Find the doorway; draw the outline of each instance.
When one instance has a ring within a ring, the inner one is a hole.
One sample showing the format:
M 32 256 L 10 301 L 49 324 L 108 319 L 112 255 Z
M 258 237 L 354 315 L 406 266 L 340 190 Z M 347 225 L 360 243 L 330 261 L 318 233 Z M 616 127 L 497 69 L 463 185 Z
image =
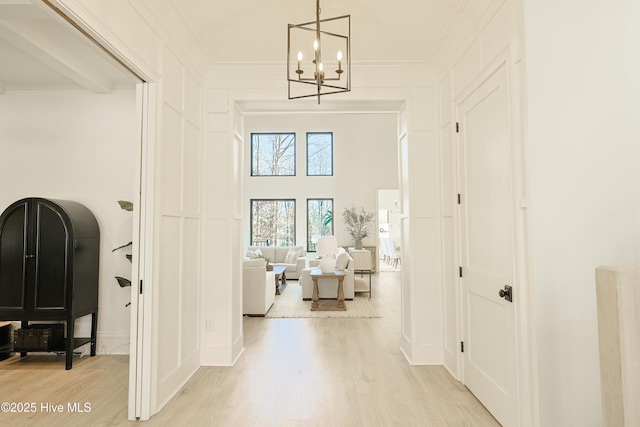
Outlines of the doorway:
M 0 64 L 0 138 L 3 154 L 0 158 L 0 178 L 9 183 L 0 195 L 0 210 L 19 198 L 35 196 L 75 201 L 85 206 L 96 216 L 100 229 L 98 344 L 96 350 L 99 355 L 121 355 L 125 359 L 130 351 L 131 289 L 118 286 L 115 276 L 131 278 L 132 268 L 123 251 L 111 252 L 114 248 L 132 240 L 133 216 L 119 207 L 118 200 L 134 201 L 140 146 L 140 132 L 137 121 L 136 85 L 140 80 L 90 42 L 57 13 L 43 2 L 9 2 L 0 6 L 3 21 L 0 39 L 0 56 L 7 59 Z M 75 336 L 88 336 L 91 328 L 91 318 L 84 316 L 75 323 Z M 75 353 L 84 354 L 88 348 L 79 346 Z
M 379 189 L 377 197 L 378 202 L 377 217 L 377 262 L 378 266 L 377 270 L 381 272 L 400 271 L 402 263 L 401 255 L 402 251 L 400 238 L 401 236 L 400 207 L 399 200 L 400 194 L 398 189 Z

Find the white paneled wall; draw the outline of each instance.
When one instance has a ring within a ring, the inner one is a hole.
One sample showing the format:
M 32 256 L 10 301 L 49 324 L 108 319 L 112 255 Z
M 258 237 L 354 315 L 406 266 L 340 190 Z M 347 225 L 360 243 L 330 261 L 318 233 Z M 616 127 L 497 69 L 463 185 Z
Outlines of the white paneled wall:
M 406 110 L 401 114 L 399 139 L 400 155 L 400 190 L 402 202 L 403 262 L 402 276 L 403 280 L 403 329 L 401 349 L 412 364 L 442 364 L 442 323 L 440 249 L 441 245 L 440 226 L 440 193 L 439 182 L 440 176 L 439 147 L 435 130 L 435 80 L 427 79 L 427 86 L 410 89 Z
M 230 263 L 231 305 L 233 315 L 231 332 L 232 342 L 232 355 L 240 354 L 243 348 L 243 326 L 241 318 L 242 308 L 242 258 L 236 255 L 240 253 L 243 231 L 243 223 L 242 210 L 239 198 L 243 189 L 243 179 L 244 141 L 243 136 L 244 120 L 237 105 L 234 105 L 232 118 L 233 122 L 233 143 L 231 153 L 231 160 L 232 170 L 230 188 L 232 199 L 229 206 L 232 214 L 232 220 L 230 228 L 231 239 L 229 247 L 232 249 Z
M 241 229 L 237 224 L 242 221 L 235 197 L 240 191 L 242 165 L 241 156 L 243 152 L 242 121 L 230 103 L 228 90 L 208 88 L 206 98 L 207 130 L 203 155 L 203 163 L 206 169 L 204 187 L 206 208 L 204 213 L 206 237 L 203 294 L 203 314 L 205 326 L 201 356 L 202 365 L 232 365 L 243 349 L 240 266 L 235 253 L 230 250 L 239 247 L 242 238 Z M 234 117 L 239 121 L 234 127 Z
M 521 425 L 530 425 L 534 419 L 535 394 L 532 390 L 533 363 L 527 353 L 531 351 L 528 314 L 531 302 L 528 298 L 526 258 L 526 189 L 524 185 L 524 172 L 521 109 L 523 101 L 521 56 L 522 34 L 522 8 L 520 0 L 503 0 L 499 1 L 470 2 L 460 17 L 458 24 L 434 58 L 438 80 L 438 111 L 439 153 L 442 169 L 440 185 L 442 197 L 440 231 L 442 246 L 440 250 L 443 275 L 443 319 L 444 365 L 458 378 L 462 378 L 460 345 L 461 337 L 459 272 L 460 258 L 457 195 L 461 191 L 458 187 L 458 172 L 465 166 L 458 161 L 455 109 L 457 105 L 492 72 L 502 62 L 506 61 L 509 72 L 510 87 L 510 119 L 512 123 L 512 162 L 516 203 L 513 207 L 516 224 L 516 274 L 518 282 L 518 296 L 515 300 L 519 340 L 519 414 Z
M 200 324 L 199 319 L 200 285 L 199 262 L 201 250 L 200 223 L 201 175 L 200 157 L 201 149 L 201 122 L 196 106 L 201 105 L 197 87 L 177 55 L 166 44 L 162 51 L 161 66 L 164 77 L 161 84 L 162 106 L 159 121 L 162 125 L 160 142 L 157 151 L 159 159 L 156 178 L 159 183 L 154 194 L 160 208 L 154 237 L 159 253 L 154 283 L 155 308 L 153 318 L 158 327 L 154 332 L 157 363 L 155 375 L 158 386 L 156 406 L 162 407 L 191 374 L 200 366 L 199 337 Z M 192 104 L 187 111 L 185 105 L 186 99 Z
M 178 390 L 200 365 L 200 266 L 202 237 L 202 170 L 201 166 L 202 138 L 202 79 L 205 67 L 204 58 L 166 3 L 146 0 L 127 0 L 112 2 L 53 0 L 54 4 L 148 82 L 154 82 L 152 98 L 157 104 L 143 106 L 150 116 L 150 128 L 145 128 L 143 135 L 149 135 L 148 148 L 142 159 L 146 175 L 142 177 L 145 208 L 150 213 L 146 218 L 146 241 L 140 242 L 147 257 L 141 277 L 144 281 L 144 321 L 139 325 L 145 338 L 142 387 L 139 395 L 131 389 L 129 418 L 139 414 L 145 419 L 157 412 Z M 140 405 L 134 414 L 132 406 L 135 398 Z M 131 387 L 136 382 L 132 376 Z

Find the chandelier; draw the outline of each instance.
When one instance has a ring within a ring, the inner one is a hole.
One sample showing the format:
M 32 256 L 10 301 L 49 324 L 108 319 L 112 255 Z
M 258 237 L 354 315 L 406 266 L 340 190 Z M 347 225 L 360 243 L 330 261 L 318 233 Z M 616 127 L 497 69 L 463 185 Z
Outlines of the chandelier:
M 333 94 L 350 91 L 351 76 L 350 27 L 350 15 L 346 15 L 332 18 L 320 19 L 320 1 L 316 0 L 316 20 L 300 24 L 288 24 L 287 76 L 288 84 L 288 99 L 297 99 L 317 96 L 319 105 L 321 95 Z M 322 51 L 328 54 L 327 58 L 323 58 Z

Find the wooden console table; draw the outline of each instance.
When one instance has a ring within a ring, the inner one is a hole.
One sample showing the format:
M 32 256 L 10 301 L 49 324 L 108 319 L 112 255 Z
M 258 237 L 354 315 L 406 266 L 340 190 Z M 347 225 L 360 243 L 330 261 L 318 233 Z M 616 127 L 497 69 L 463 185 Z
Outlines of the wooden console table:
M 321 269 L 317 268 L 311 271 L 310 276 L 313 282 L 313 289 L 311 311 L 346 311 L 346 306 L 344 300 L 343 282 L 346 275 L 344 271 L 336 270 L 330 273 L 324 273 Z M 319 301 L 318 279 L 324 279 L 322 278 L 331 279 L 337 279 L 338 283 L 337 292 L 337 301 L 334 305 L 324 304 L 325 300 L 321 305 Z
M 273 265 L 273 270 L 275 277 L 275 295 L 280 295 L 280 282 L 282 285 L 286 285 L 286 278 L 285 274 L 286 270 L 286 266 Z

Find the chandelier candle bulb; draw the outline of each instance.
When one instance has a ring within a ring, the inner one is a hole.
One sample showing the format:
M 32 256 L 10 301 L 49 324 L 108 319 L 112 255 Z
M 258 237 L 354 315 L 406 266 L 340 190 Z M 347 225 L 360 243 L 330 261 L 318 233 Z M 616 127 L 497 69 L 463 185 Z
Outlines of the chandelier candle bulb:
M 323 71 L 323 65 L 324 64 L 320 63 L 318 65 L 318 71 L 315 73 L 314 74 L 316 80 L 320 79 L 320 81 L 323 81 L 325 75 Z
M 288 99 L 295 99 L 317 97 L 319 105 L 321 95 L 335 94 L 350 91 L 351 79 L 350 20 L 350 15 L 346 15 L 324 19 L 320 19 L 320 0 L 316 0 L 316 20 L 298 24 L 288 24 L 287 49 L 287 65 Z M 309 60 L 314 69 L 312 76 L 303 77 L 302 62 L 303 58 L 301 50 L 295 52 L 302 46 L 308 46 L 312 41 L 314 50 Z M 331 61 L 328 66 L 332 71 L 325 71 L 322 61 L 322 50 L 323 46 L 334 53 L 337 63 L 337 70 Z

